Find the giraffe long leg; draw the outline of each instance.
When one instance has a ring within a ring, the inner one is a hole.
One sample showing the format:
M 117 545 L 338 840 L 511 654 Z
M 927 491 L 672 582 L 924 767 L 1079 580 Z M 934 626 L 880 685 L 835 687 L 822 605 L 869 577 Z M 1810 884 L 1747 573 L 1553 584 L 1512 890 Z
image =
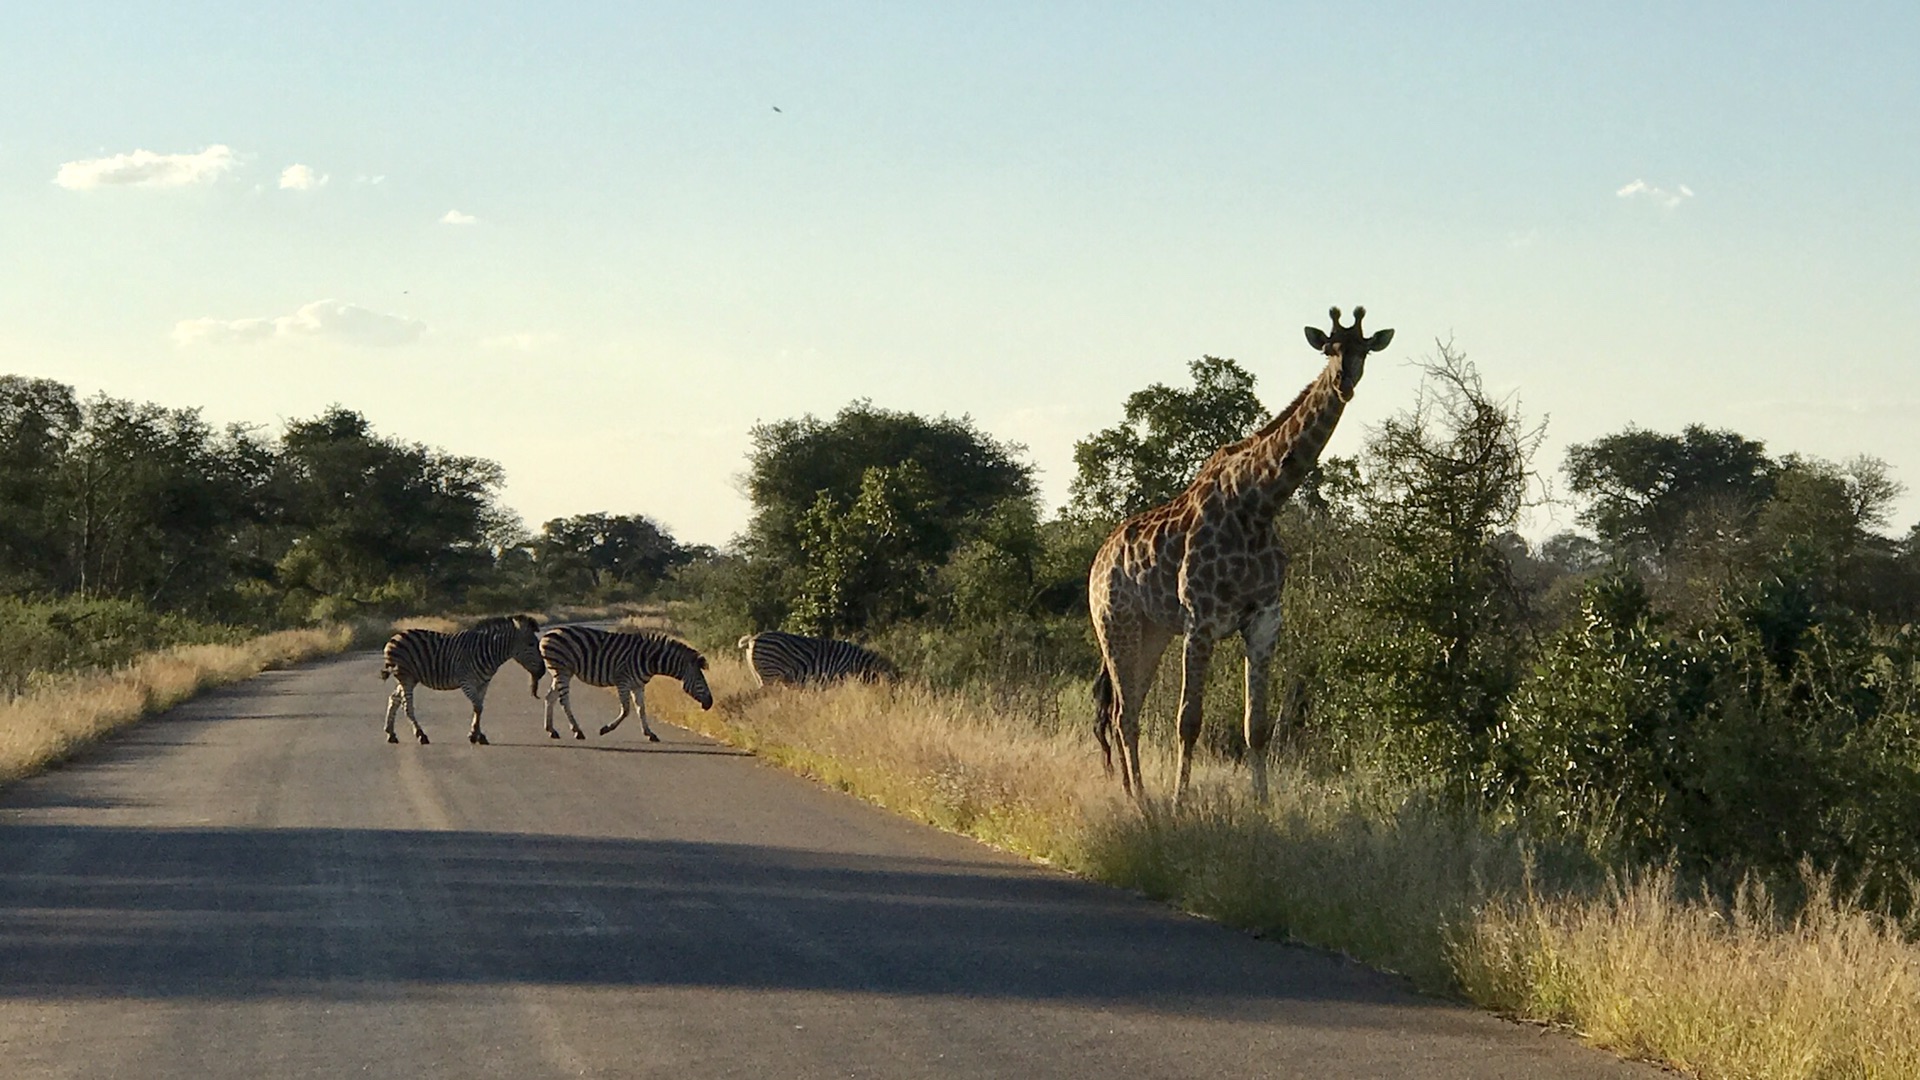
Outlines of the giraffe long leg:
M 470 744 L 488 745 L 488 741 L 481 728 L 481 718 L 489 683 L 483 681 L 474 686 L 462 687 L 474 708 L 469 737 Z
M 1244 733 L 1248 754 L 1254 799 L 1263 806 L 1268 802 L 1267 750 L 1274 726 L 1274 717 L 1269 706 L 1269 689 L 1272 661 L 1282 627 L 1282 611 L 1278 602 L 1257 611 L 1242 630 L 1246 648 Z
M 1178 727 L 1180 741 L 1177 780 L 1172 806 L 1177 810 L 1184 798 L 1189 784 L 1191 766 L 1202 725 L 1206 678 L 1214 646 L 1213 642 L 1191 631 L 1186 638 L 1183 654 L 1183 676 Z
M 384 732 L 389 743 L 397 743 L 398 739 L 394 729 L 394 723 L 397 715 L 402 707 L 405 696 L 403 683 L 397 682 L 389 698 L 385 719 Z
M 1118 703 L 1119 735 L 1123 788 L 1144 806 L 1146 802 L 1140 750 L 1140 726 L 1143 707 L 1156 677 L 1159 660 L 1173 633 L 1152 625 L 1136 632 L 1131 650 L 1113 650 L 1123 654 L 1111 656 L 1109 662 L 1115 677 L 1114 688 Z
M 620 707 L 620 711 L 615 719 L 600 729 L 600 734 L 604 736 L 617 728 L 627 717 L 631 711 L 630 694 L 629 687 L 623 684 L 616 686 L 616 692 Z

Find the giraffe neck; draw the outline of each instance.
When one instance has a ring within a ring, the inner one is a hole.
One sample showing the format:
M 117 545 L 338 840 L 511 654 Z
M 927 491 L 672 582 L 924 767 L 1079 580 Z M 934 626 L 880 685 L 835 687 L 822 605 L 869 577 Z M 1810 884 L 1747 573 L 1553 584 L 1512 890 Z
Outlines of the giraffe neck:
M 1343 412 L 1352 388 L 1342 387 L 1342 363 L 1334 356 L 1315 380 L 1304 389 L 1290 405 L 1249 438 L 1224 449 L 1207 470 L 1221 493 L 1264 514 L 1274 514 L 1314 469 Z

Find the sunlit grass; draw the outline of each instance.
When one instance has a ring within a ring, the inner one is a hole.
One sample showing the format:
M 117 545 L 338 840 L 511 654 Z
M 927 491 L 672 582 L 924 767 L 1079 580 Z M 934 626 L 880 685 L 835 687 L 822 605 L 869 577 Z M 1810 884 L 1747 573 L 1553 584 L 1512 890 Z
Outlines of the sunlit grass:
M 113 670 L 44 677 L 27 693 L 0 704 L 0 784 L 26 776 L 66 759 L 85 745 L 146 716 L 174 706 L 209 688 L 239 681 L 267 670 L 342 651 L 357 640 L 354 628 L 346 626 L 274 632 L 237 643 L 179 646 L 149 653 Z
M 769 760 L 906 815 L 1169 902 L 1236 927 L 1334 949 L 1405 976 L 1423 990 L 1462 997 L 1512 1016 L 1564 1026 L 1625 1055 L 1676 1064 L 1706 1078 L 1920 1078 L 1920 950 L 1910 933 L 1814 886 L 1814 902 L 1795 919 L 1782 918 L 1756 888 L 1729 912 L 1685 894 L 1668 874 L 1650 873 L 1623 884 L 1578 849 L 1556 847 L 1454 811 L 1384 778 L 1356 774 L 1334 782 L 1278 765 L 1271 806 L 1255 807 L 1245 795 L 1245 775 L 1217 761 L 1197 769 L 1191 801 L 1180 813 L 1138 810 L 1105 778 L 1085 725 L 1036 725 L 1031 716 L 911 684 L 758 689 L 737 655 L 709 655 L 717 706 L 704 714 L 667 680 L 655 680 L 648 703 L 658 716 L 753 750 Z M 1148 789 L 1164 797 L 1172 778 L 1168 754 L 1147 753 Z

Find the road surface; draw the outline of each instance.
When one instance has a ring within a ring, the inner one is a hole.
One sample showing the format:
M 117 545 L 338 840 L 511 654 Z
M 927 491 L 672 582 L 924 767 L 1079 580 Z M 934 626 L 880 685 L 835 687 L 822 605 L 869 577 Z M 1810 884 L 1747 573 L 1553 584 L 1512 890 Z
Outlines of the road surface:
M 288 1077 L 1189 1077 L 1622 1078 L 1660 1075 L 1551 1034 L 1405 993 L 1393 979 L 1316 951 L 1264 942 L 907 822 L 670 726 L 650 745 L 635 725 L 584 743 L 546 740 L 523 673 L 509 666 L 492 687 L 485 748 L 468 745 L 460 695 L 421 691 L 430 746 L 384 743 L 378 657 L 365 652 L 256 678 L 150 720 L 66 767 L 0 792 L 0 1077 Z M 583 689 L 575 698 L 591 733 L 615 711 L 611 694 Z

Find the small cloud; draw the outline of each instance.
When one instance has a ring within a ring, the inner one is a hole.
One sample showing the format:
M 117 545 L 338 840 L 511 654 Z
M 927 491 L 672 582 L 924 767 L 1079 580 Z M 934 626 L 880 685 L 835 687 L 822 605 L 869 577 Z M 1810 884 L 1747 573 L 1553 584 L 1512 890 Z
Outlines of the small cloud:
M 136 186 L 141 187 L 176 187 L 213 181 L 234 167 L 236 159 L 232 150 L 224 145 L 214 145 L 194 154 L 161 154 L 142 149 L 109 157 L 72 161 L 61 165 L 54 180 L 57 185 L 70 190 L 91 190 L 104 187 Z
M 323 299 L 303 306 L 292 314 L 275 317 L 226 320 L 207 318 L 180 321 L 171 333 L 176 346 L 249 344 L 271 339 L 322 340 L 357 346 L 392 346 L 409 344 L 420 339 L 428 328 L 423 321 L 393 314 L 383 313 L 334 299 Z
M 1539 229 L 1533 228 L 1523 231 L 1512 232 L 1508 235 L 1507 242 L 1510 249 L 1519 250 L 1533 247 L 1539 243 L 1541 236 Z
M 323 174 L 317 174 L 311 167 L 304 164 L 294 164 L 287 167 L 280 175 L 279 188 L 287 190 L 306 191 L 325 185 L 331 177 Z
M 478 220 L 474 215 L 463 213 L 455 209 L 451 209 L 438 220 L 442 223 L 459 226 L 472 225 Z
M 353 182 L 357 184 L 363 184 L 378 185 L 384 183 L 387 178 L 384 174 L 370 176 L 365 174 L 361 174 L 356 176 Z
M 478 343 L 481 348 L 492 350 L 511 350 L 528 352 L 558 343 L 562 339 L 559 333 L 518 333 L 481 338 Z
M 1672 191 L 1652 185 L 1638 178 L 1615 191 L 1618 198 L 1644 198 L 1670 210 L 1677 207 L 1685 200 L 1694 197 L 1694 193 L 1689 186 L 1682 184 Z

